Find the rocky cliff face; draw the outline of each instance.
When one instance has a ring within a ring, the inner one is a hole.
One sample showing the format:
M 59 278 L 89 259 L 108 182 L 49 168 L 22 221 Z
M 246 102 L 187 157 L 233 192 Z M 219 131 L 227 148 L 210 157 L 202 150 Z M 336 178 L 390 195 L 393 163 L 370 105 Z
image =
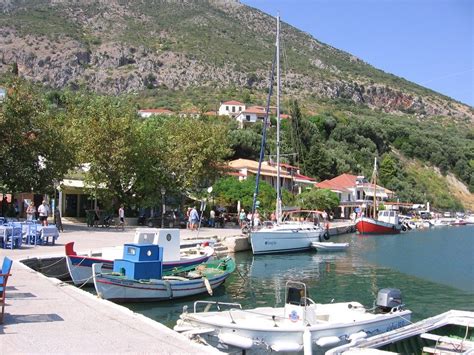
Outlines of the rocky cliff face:
M 137 1 L 135 8 L 127 6 L 120 1 L 99 2 L 97 12 L 91 11 L 92 1 L 53 1 L 39 0 L 33 5 L 27 0 L 16 3 L 4 2 L 1 8 L 3 12 L 0 31 L 0 72 L 8 72 L 16 62 L 20 76 L 57 88 L 72 87 L 84 87 L 101 93 L 118 94 L 164 87 L 176 90 L 192 87 L 247 87 L 264 90 L 268 85 L 268 63 L 254 64 L 252 68 L 245 66 L 245 59 L 240 61 L 235 56 L 243 53 L 248 43 L 254 43 L 248 51 L 255 51 L 254 47 L 271 52 L 271 44 L 258 37 L 267 32 L 271 41 L 273 22 L 265 15 L 234 0 L 201 2 L 214 11 L 198 13 L 203 10 L 194 1 Z M 426 95 L 406 85 L 402 87 L 374 80 L 370 73 L 381 75 L 379 71 L 364 64 L 358 59 L 323 44 L 289 26 L 285 32 L 293 45 L 293 51 L 305 61 L 301 67 L 288 72 L 286 91 L 301 97 L 345 98 L 390 112 L 409 112 L 424 115 L 446 115 L 469 120 L 474 120 L 472 108 L 427 90 Z M 191 27 L 180 27 L 179 31 L 168 26 L 155 27 L 151 13 L 139 12 L 140 6 L 153 3 L 158 14 L 161 9 L 176 14 L 183 12 L 182 21 L 191 23 Z M 231 52 L 232 46 L 223 50 L 230 52 L 218 63 L 207 56 L 204 37 L 209 33 L 209 47 L 219 38 L 225 43 L 229 36 L 243 51 Z M 41 26 L 49 26 L 36 18 L 31 28 L 7 20 L 10 16 L 31 23 L 32 19 L 26 15 L 37 12 L 65 16 L 65 21 L 55 25 L 55 33 L 49 33 Z M 233 16 L 245 18 L 246 28 L 230 31 L 220 28 L 224 32 L 215 34 L 216 27 L 202 29 L 205 23 L 229 18 Z M 185 47 L 188 31 L 199 27 L 201 31 L 197 41 L 204 41 L 193 47 L 193 40 Z M 368 75 L 353 75 L 349 69 L 355 65 L 368 69 Z M 155 41 L 138 40 L 142 35 L 140 29 L 149 27 L 147 34 Z M 330 60 L 334 57 L 339 61 L 343 58 L 346 62 L 341 66 Z M 135 28 L 137 40 L 134 44 L 131 28 Z M 197 9 L 191 16 L 187 11 L 194 5 Z M 256 39 L 251 42 L 248 36 L 253 33 Z M 244 32 L 243 39 L 237 36 L 240 32 Z

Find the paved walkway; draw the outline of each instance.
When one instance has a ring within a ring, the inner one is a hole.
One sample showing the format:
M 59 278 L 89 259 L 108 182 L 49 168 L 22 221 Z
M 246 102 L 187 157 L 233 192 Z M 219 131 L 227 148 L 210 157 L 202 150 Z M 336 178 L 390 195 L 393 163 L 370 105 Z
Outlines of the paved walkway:
M 25 353 L 143 353 L 170 354 L 196 354 L 219 353 L 215 349 L 194 344 L 184 337 L 161 324 L 116 304 L 100 299 L 89 293 L 54 279 L 50 279 L 28 268 L 18 261 L 31 257 L 64 255 L 64 244 L 70 241 L 75 241 L 77 251 L 87 251 L 106 246 L 112 246 L 132 241 L 135 228 L 130 228 L 123 232 L 112 229 L 89 228 L 84 225 L 65 225 L 65 232 L 61 233 L 56 246 L 24 246 L 20 249 L 0 249 L 0 261 L 6 255 L 15 260 L 8 283 L 4 323 L 0 328 L 0 354 Z M 182 237 L 188 239 L 240 234 L 237 229 L 203 229 L 200 233 L 182 230 Z

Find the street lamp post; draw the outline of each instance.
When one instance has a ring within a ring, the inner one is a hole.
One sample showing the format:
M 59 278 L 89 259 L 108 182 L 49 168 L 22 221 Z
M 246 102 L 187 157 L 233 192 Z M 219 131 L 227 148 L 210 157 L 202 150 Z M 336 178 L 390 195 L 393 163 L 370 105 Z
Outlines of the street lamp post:
M 161 224 L 161 228 L 164 228 L 164 223 L 165 207 L 166 209 L 165 202 L 165 198 L 166 190 L 163 186 L 161 189 L 162 201 L 162 209 Z

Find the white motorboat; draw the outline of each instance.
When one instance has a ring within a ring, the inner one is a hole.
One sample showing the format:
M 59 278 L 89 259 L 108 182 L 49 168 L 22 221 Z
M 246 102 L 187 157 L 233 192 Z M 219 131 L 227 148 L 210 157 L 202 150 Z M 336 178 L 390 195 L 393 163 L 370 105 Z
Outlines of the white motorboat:
M 369 310 L 358 302 L 347 302 L 323 304 L 316 303 L 308 297 L 305 283 L 290 281 L 286 285 L 285 298 L 287 303 L 282 307 L 262 307 L 245 310 L 238 304 L 228 304 L 217 302 L 199 301 L 194 303 L 194 312 L 189 313 L 185 307 L 174 329 L 190 337 L 205 341 L 213 346 L 243 349 L 291 352 L 304 350 L 306 354 L 316 350 L 328 349 L 344 343 L 386 332 L 409 324 L 412 311 L 404 310 L 400 291 L 396 289 L 383 289 L 379 291 L 375 307 Z M 207 311 L 213 305 L 217 306 L 218 311 Z M 198 312 L 198 306 L 205 306 L 205 311 Z
M 435 219 L 433 220 L 432 221 L 432 226 L 435 227 L 444 227 L 449 226 L 451 225 L 451 221 L 446 219 Z
M 320 252 L 329 252 L 340 251 L 344 251 L 349 247 L 349 243 L 344 243 L 324 242 L 313 242 L 312 244 L 312 248 L 315 249 Z
M 386 333 L 365 339 L 359 339 L 347 344 L 332 349 L 326 352 L 326 355 L 371 353 L 370 349 L 379 349 L 371 351 L 379 354 L 410 353 L 415 354 L 419 353 L 428 354 L 474 354 L 474 312 L 453 310 L 443 313 Z

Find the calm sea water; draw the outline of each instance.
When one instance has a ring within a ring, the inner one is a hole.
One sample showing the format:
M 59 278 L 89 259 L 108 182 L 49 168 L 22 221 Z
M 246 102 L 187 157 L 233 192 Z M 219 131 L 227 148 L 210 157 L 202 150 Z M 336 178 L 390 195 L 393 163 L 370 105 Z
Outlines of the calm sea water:
M 175 324 L 185 304 L 191 309 L 195 300 L 202 299 L 241 303 L 244 308 L 251 308 L 259 306 L 282 306 L 286 280 L 298 280 L 306 283 L 312 299 L 319 303 L 334 301 L 357 301 L 371 307 L 379 289 L 389 287 L 399 288 L 402 292 L 404 302 L 413 312 L 412 320 L 416 321 L 452 309 L 469 310 L 474 311 L 474 225 L 415 231 L 393 236 L 367 236 L 351 234 L 330 238 L 335 242 L 350 242 L 350 248 L 347 252 L 329 253 L 306 252 L 290 254 L 253 256 L 251 252 L 239 253 L 235 255 L 238 270 L 226 281 L 225 285 L 216 290 L 213 297 L 206 295 L 169 302 L 124 304 L 132 309 L 171 327 Z

